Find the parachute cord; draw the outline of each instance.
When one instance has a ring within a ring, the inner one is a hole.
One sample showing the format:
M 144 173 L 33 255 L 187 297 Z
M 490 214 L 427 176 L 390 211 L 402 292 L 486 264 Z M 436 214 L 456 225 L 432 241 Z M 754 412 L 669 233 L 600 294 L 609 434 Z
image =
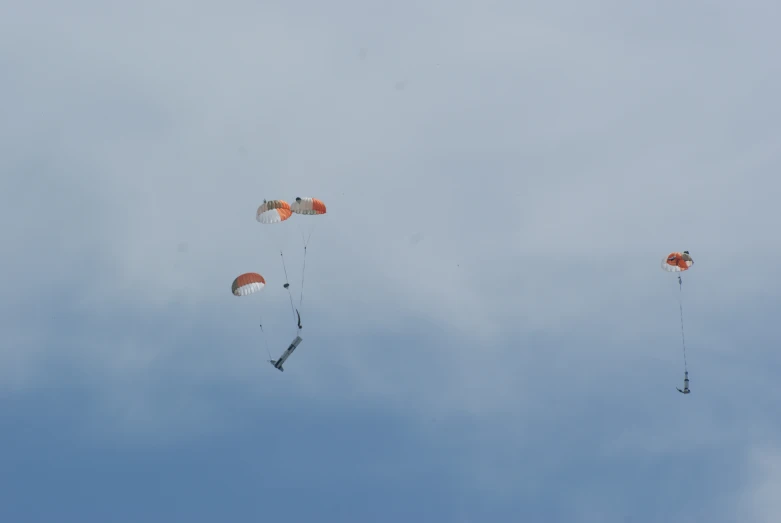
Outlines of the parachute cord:
M 317 226 L 317 224 L 314 224 L 305 242 L 305 247 L 307 246 L 315 229 Z
M 264 332 L 262 324 L 262 316 L 261 318 L 260 327 L 263 334 L 263 338 L 264 342 L 269 358 L 269 360 L 272 360 L 273 358 L 270 352 L 270 350 L 267 339 Z
M 304 285 L 305 273 L 306 261 L 307 247 L 305 244 L 304 249 L 304 255 L 302 273 L 301 288 L 299 304 L 299 311 L 302 310 L 303 295 Z
M 285 282 L 287 286 L 287 289 L 289 296 L 291 307 L 291 311 L 295 322 L 296 314 L 292 298 L 292 294 L 289 287 L 288 275 L 287 272 L 282 251 L 280 251 L 283 267 L 285 275 Z
M 679 275 L 679 304 L 681 327 L 682 342 L 683 352 L 684 366 L 685 372 L 688 372 L 687 366 L 686 351 L 683 316 L 682 303 L 682 281 Z
M 299 305 L 299 312 L 302 310 L 303 296 L 305 276 L 306 261 L 307 249 L 309 241 L 310 240 L 316 226 L 316 223 L 311 230 L 308 237 L 304 241 L 304 254 L 302 270 L 301 290 L 300 294 Z M 302 232 L 302 240 L 304 239 L 303 230 Z

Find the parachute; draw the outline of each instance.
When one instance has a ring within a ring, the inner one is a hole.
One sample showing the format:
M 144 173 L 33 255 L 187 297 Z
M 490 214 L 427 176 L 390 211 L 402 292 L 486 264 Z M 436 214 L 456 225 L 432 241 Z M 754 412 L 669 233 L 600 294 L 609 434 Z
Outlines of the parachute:
M 285 275 L 285 281 L 284 288 L 288 290 L 291 307 L 294 317 L 295 317 L 292 295 L 289 288 L 288 275 L 284 258 L 285 233 L 289 228 L 278 225 L 285 222 L 293 215 L 290 205 L 287 201 L 279 199 L 265 200 L 258 208 L 256 212 L 256 220 L 260 223 L 266 226 L 273 225 L 272 230 L 268 230 L 266 236 L 267 242 L 273 243 L 276 247 L 279 250 Z
M 294 203 L 290 206 L 293 213 L 305 216 L 318 216 L 323 215 L 327 212 L 325 203 L 319 199 L 311 197 L 296 197 Z M 308 244 L 317 222 L 314 221 L 304 242 L 304 256 L 303 260 L 301 284 L 298 312 L 302 309 L 307 250 Z M 302 327 L 301 325 L 300 314 L 297 322 L 300 331 Z M 302 230 L 302 240 L 304 235 Z
M 236 296 L 246 296 L 262 290 L 266 284 L 265 279 L 259 273 L 246 273 L 239 276 L 233 281 L 231 291 Z
M 256 215 L 257 221 L 264 224 L 269 224 L 280 223 L 288 219 L 292 216 L 290 206 L 285 200 L 272 200 L 268 201 L 264 200 L 263 204 L 259 206 Z
M 262 275 L 252 272 L 242 274 L 235 278 L 231 286 L 231 290 L 232 294 L 238 297 L 248 296 L 259 292 L 266 286 L 266 280 Z M 269 357 L 271 358 L 270 350 L 264 332 L 264 340 Z M 263 333 L 263 327 L 262 316 L 260 319 L 260 328 Z
M 693 261 L 687 250 L 683 252 L 671 252 L 662 262 L 662 269 L 668 272 L 682 272 L 688 270 L 693 265 Z
M 688 381 L 689 383 L 688 374 L 683 316 L 682 301 L 682 279 L 681 274 L 691 268 L 694 262 L 687 250 L 682 252 L 672 252 L 665 257 L 662 261 L 661 267 L 664 271 L 678 274 L 679 292 L 679 306 L 683 356 L 685 376 L 684 386 L 684 390 L 678 389 L 680 393 L 689 394 Z
M 326 206 L 322 201 L 316 198 L 306 197 L 307 198 L 295 197 L 295 203 L 290 206 L 290 210 L 294 213 L 304 215 L 317 215 L 326 214 Z

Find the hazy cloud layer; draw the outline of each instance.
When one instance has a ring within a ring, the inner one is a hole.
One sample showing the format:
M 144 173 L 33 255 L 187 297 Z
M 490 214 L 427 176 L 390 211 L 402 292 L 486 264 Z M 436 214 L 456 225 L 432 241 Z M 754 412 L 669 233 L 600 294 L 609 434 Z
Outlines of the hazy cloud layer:
M 33 2 L 10 7 L 0 19 L 0 218 L 4 222 L 0 372 L 7 463 L 19 475 L 2 510 L 9 521 L 76 514 L 83 520 L 210 521 L 229 513 L 237 521 L 269 517 L 289 521 L 617 521 L 772 521 L 779 509 L 773 501 L 775 451 L 778 447 L 777 322 L 781 292 L 778 244 L 781 142 L 777 21 L 781 9 L 773 2 L 629 5 L 621 3 L 427 3 L 127 4 Z M 303 343 L 280 375 L 267 364 L 265 341 L 277 356 L 295 334 L 278 248 L 283 247 L 293 296 L 299 301 L 302 233 L 293 221 L 272 229 L 254 221 L 262 199 L 300 196 L 322 197 L 330 212 L 317 221 L 307 255 Z M 666 252 L 690 249 L 696 265 L 684 278 L 683 298 L 693 395 L 677 395 L 682 378 L 677 281 L 658 267 Z M 259 296 L 236 298 L 228 290 L 235 275 L 258 271 L 270 282 Z M 64 484 L 50 508 L 30 509 L 31 502 Z M 78 492 L 90 490 L 106 501 L 94 502 Z M 162 473 L 158 490 L 143 480 Z M 110 506 L 128 506 L 119 517 Z

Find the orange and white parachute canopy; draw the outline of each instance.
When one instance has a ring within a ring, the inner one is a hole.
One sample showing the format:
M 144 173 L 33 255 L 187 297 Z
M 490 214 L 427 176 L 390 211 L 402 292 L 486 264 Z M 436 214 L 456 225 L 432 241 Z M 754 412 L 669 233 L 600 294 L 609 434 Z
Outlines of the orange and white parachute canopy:
M 232 284 L 232 293 L 236 296 L 246 296 L 258 292 L 263 289 L 266 283 L 264 278 L 259 273 L 246 273 L 237 277 Z
M 682 272 L 688 270 L 693 265 L 693 261 L 687 250 L 682 252 L 673 252 L 663 259 L 661 265 L 662 269 L 668 272 Z
M 263 224 L 270 224 L 282 222 L 290 218 L 292 214 L 290 205 L 285 200 L 273 200 L 265 201 L 259 207 L 256 214 L 257 221 Z
M 304 215 L 319 215 L 326 214 L 326 206 L 323 201 L 316 198 L 308 197 L 300 198 L 302 197 L 296 197 L 294 203 L 289 207 L 293 213 Z

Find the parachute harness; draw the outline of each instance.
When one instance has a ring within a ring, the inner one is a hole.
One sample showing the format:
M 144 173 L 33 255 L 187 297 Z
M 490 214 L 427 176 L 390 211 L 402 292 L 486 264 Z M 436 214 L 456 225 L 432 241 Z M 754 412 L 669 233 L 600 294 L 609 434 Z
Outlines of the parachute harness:
M 678 276 L 679 286 L 679 304 L 681 327 L 682 342 L 683 352 L 684 366 L 686 374 L 688 372 L 687 368 L 686 351 L 683 316 L 682 303 L 682 280 L 681 276 Z

